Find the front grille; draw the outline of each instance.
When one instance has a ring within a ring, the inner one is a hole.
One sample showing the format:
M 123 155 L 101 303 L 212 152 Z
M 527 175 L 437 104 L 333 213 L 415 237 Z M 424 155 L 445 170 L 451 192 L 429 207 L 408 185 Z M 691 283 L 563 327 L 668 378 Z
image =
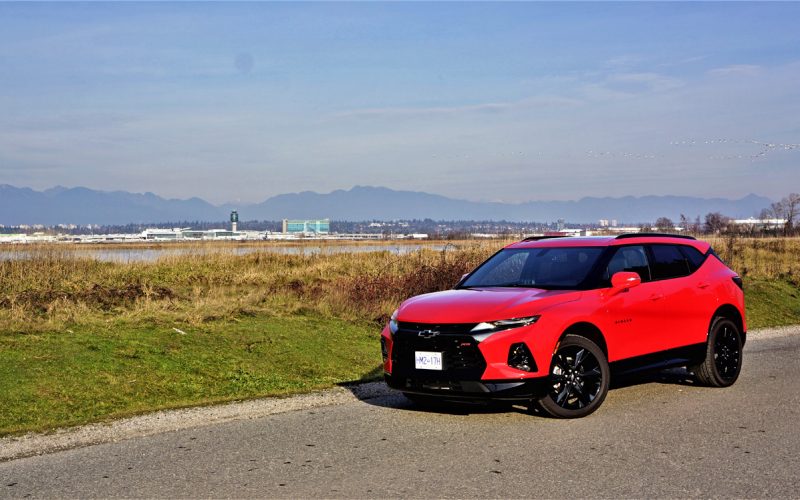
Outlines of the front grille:
M 400 331 L 404 331 L 410 333 L 415 333 L 428 330 L 438 332 L 441 334 L 469 334 L 476 325 L 476 323 L 441 324 L 431 324 L 404 322 L 399 322 L 398 325 Z
M 399 329 L 393 336 L 392 361 L 392 376 L 422 378 L 434 377 L 449 380 L 479 380 L 486 367 L 485 361 L 479 349 L 478 344 L 470 335 L 466 334 L 475 325 L 436 325 L 400 323 Z M 442 352 L 442 371 L 415 369 L 415 351 Z

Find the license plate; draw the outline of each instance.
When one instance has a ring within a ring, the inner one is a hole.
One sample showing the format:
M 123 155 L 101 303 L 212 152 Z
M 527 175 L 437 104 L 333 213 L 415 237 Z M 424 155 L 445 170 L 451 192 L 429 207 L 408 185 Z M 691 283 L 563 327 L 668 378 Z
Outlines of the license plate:
M 437 352 L 415 351 L 415 369 L 434 370 L 442 371 L 442 352 Z

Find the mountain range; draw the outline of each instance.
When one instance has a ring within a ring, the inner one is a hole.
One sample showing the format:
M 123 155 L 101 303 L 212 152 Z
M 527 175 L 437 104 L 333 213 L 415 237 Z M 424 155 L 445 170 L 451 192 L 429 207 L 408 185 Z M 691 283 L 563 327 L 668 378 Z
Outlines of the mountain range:
M 481 202 L 456 199 L 430 193 L 394 190 L 383 187 L 356 186 L 349 190 L 338 190 L 325 194 L 307 191 L 274 196 L 260 203 L 245 205 L 214 205 L 197 197 L 186 199 L 166 199 L 149 192 L 144 194 L 121 191 L 105 192 L 82 187 L 57 187 L 43 191 L 0 184 L 0 225 L 38 224 L 53 225 L 61 223 L 116 225 L 120 224 L 190 221 L 226 221 L 232 209 L 238 209 L 241 220 L 269 220 L 319 218 L 350 221 L 416 219 L 453 220 L 493 220 L 551 222 L 560 219 L 577 223 L 596 222 L 600 219 L 616 219 L 621 223 L 651 222 L 661 216 L 677 221 L 682 213 L 692 218 L 716 211 L 737 218 L 751 217 L 771 204 L 773 200 L 752 194 L 738 200 L 681 196 L 603 197 L 586 197 L 576 201 L 533 201 L 521 203 Z

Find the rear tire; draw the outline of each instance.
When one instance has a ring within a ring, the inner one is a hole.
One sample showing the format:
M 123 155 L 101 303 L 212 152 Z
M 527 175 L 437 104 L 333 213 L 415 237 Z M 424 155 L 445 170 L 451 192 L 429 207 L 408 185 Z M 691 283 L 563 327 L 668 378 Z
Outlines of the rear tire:
M 701 384 L 713 387 L 726 387 L 735 383 L 741 370 L 742 358 L 743 337 L 737 325 L 729 319 L 724 317 L 718 317 L 712 322 L 707 341 L 705 359 L 700 363 L 691 367 L 690 370 L 694 373 Z
M 560 343 L 551 363 L 547 394 L 539 400 L 540 406 L 550 415 L 557 418 L 579 418 L 591 414 L 602 404 L 608 392 L 610 376 L 609 366 L 605 354 L 595 343 L 584 337 L 576 335 L 567 335 Z

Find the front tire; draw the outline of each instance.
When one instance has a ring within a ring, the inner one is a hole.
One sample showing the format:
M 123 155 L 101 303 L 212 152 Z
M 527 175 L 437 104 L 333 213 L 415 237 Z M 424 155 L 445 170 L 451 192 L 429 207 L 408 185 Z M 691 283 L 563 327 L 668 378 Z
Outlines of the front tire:
M 722 317 L 717 317 L 713 322 L 709 332 L 706 348 L 706 356 L 702 362 L 690 368 L 694 373 L 701 384 L 713 387 L 726 387 L 735 383 L 741 370 L 742 358 L 743 337 L 737 325 L 729 319 Z
M 602 404 L 608 392 L 610 376 L 610 371 L 606 356 L 596 344 L 587 338 L 575 335 L 567 335 L 560 343 L 551 363 L 547 394 L 539 400 L 540 406 L 550 415 L 557 418 L 579 418 L 591 414 Z

